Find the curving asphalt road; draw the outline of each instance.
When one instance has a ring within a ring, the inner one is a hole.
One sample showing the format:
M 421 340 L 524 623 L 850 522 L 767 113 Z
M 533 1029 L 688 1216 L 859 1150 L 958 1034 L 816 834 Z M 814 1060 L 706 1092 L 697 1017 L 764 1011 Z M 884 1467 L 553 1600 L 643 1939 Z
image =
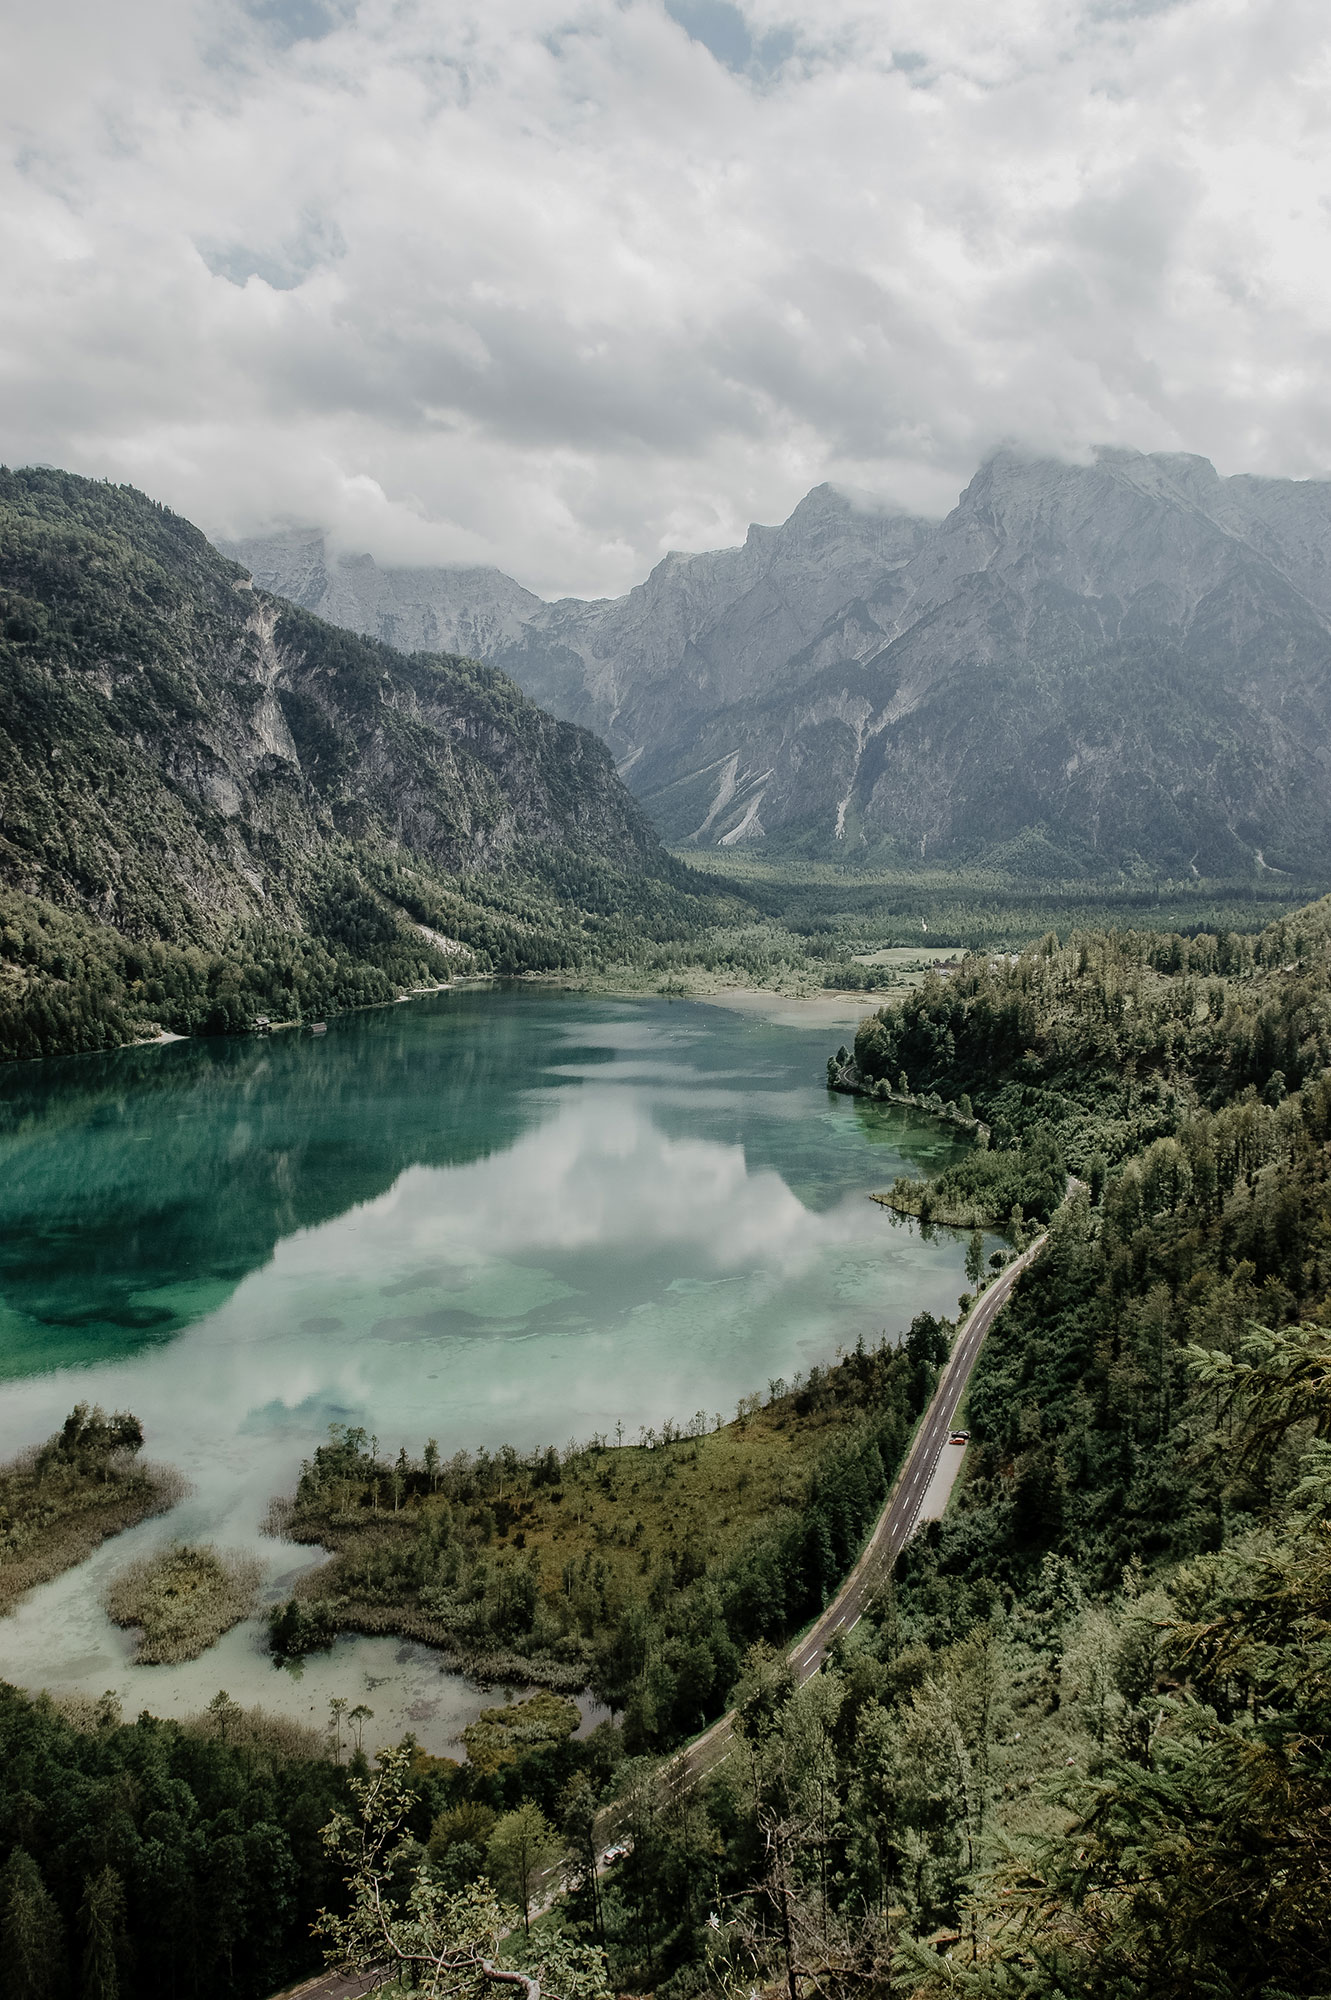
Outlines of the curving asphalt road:
M 952 1430 L 983 1340 L 1022 1272 L 1039 1253 L 1048 1237 L 1043 1232 L 985 1291 L 960 1326 L 953 1349 L 878 1520 L 860 1556 L 840 1590 L 809 1629 L 789 1648 L 788 1658 L 801 1685 L 819 1671 L 833 1638 L 854 1628 L 915 1529 L 938 1457 Z M 673 1786 L 688 1786 L 717 1767 L 730 1752 L 734 1712 L 729 1712 L 666 1764 L 662 1780 Z
M 985 1337 L 1019 1277 L 1048 1240 L 1043 1232 L 985 1291 L 960 1326 L 953 1349 L 878 1520 L 846 1582 L 809 1629 L 789 1648 L 788 1657 L 801 1685 L 818 1672 L 835 1637 L 854 1628 L 913 1533 L 940 1453 L 948 1439 Z M 686 1788 L 716 1769 L 729 1755 L 733 1739 L 732 1710 L 662 1766 L 661 1780 L 673 1788 Z M 324 1974 L 273 2000 L 348 2000 L 369 1990 L 372 1980 L 361 1982 Z M 613 1841 L 618 1831 L 616 1808 L 611 1806 L 598 1819 L 598 1848 Z M 562 1885 L 555 1870 L 551 1870 L 551 1891 L 539 1907 L 551 1901 Z

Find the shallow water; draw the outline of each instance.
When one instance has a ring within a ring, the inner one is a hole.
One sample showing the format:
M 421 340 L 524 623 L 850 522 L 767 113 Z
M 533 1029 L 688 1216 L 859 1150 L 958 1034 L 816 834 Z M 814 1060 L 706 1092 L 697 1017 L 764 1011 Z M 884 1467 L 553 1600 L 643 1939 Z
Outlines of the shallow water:
M 900 1172 L 937 1171 L 957 1150 L 945 1126 L 827 1094 L 820 1081 L 836 1032 L 702 1004 L 501 989 L 462 989 L 262 1041 L 184 1042 L 94 1059 L 20 1066 L 0 1079 L 0 1452 L 47 1436 L 77 1399 L 134 1409 L 146 1426 L 148 1455 L 179 1465 L 193 1489 L 173 1514 L 116 1540 L 0 1622 L 0 1676 L 23 1685 L 119 1693 L 128 1711 L 190 1712 L 224 1685 L 233 1698 L 320 1720 L 332 1692 L 376 1707 L 366 1744 L 410 1726 L 436 1750 L 493 1697 L 439 1672 L 428 1653 L 387 1640 L 348 1640 L 297 1678 L 271 1667 L 254 1620 L 188 1668 L 130 1666 L 128 1641 L 99 1607 L 110 1574 L 161 1539 L 206 1537 L 265 1557 L 272 1597 L 317 1554 L 260 1536 L 263 1512 L 333 1422 L 363 1423 L 387 1451 L 562 1442 L 732 1410 L 737 1398 L 856 1342 L 899 1332 L 918 1310 L 955 1311 L 965 1243 L 945 1231 L 927 1239 L 865 1198 Z

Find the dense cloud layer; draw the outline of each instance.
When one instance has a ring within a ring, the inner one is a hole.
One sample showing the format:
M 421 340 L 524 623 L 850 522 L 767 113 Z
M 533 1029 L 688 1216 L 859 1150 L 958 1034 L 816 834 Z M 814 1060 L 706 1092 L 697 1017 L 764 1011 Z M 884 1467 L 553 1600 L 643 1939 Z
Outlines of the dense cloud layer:
M 1320 0 L 957 0 L 410 0 L 51 0 L 14 13 L 0 93 L 9 140 L 3 165 L 0 455 L 134 480 L 222 535 L 288 520 L 319 523 L 383 560 L 496 562 L 543 592 L 621 590 L 668 548 L 736 541 L 750 518 L 778 519 L 822 477 L 937 513 L 998 439 L 1079 454 L 1098 440 L 1207 452 L 1223 469 L 1323 474 L 1331 463 L 1331 386 L 1324 364 L 1331 270 L 1326 241 L 1328 48 Z

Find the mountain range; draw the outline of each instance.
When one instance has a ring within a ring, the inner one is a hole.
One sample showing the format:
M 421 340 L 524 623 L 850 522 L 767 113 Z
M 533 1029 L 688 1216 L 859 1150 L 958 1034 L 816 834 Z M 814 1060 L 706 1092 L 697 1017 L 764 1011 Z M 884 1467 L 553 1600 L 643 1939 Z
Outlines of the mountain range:
M 638 937 L 672 937 L 692 922 L 697 903 L 596 735 L 540 711 L 498 668 L 434 652 L 407 655 L 335 627 L 260 589 L 193 526 L 136 491 L 45 469 L 0 470 L 0 1055 L 108 1046 L 153 1023 L 179 1029 L 244 1027 L 259 1011 L 285 1018 L 383 999 L 457 968 L 531 969 L 624 957 Z
M 863 506 L 826 485 L 813 489 L 781 527 L 752 526 L 741 548 L 668 557 L 622 599 L 544 601 L 496 569 L 384 568 L 367 556 L 335 556 L 319 531 L 292 531 L 225 545 L 260 584 L 333 622 L 400 647 L 463 651 L 501 666 L 542 707 L 597 732 L 666 839 L 685 847 L 746 845 L 849 860 L 978 862 L 1026 875 L 1318 873 L 1331 862 L 1331 482 L 1222 477 L 1201 457 L 1104 449 L 1082 465 L 1002 451 L 986 462 L 943 521 Z

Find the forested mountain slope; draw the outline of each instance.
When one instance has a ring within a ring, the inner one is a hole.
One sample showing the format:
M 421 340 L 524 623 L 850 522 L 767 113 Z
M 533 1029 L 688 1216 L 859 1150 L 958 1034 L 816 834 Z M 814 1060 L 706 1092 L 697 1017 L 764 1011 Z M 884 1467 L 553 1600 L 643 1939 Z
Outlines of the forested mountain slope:
M 667 558 L 623 600 L 542 604 L 496 571 L 383 571 L 366 558 L 332 562 L 318 535 L 275 537 L 235 546 L 259 580 L 356 629 L 387 635 L 460 632 L 549 706 L 598 730 L 667 838 L 705 845 L 760 841 L 809 853 L 976 862 L 1049 877 L 1143 867 L 1174 873 L 1314 872 L 1331 862 L 1331 483 L 1220 477 L 1204 458 L 1107 450 L 1083 466 L 1000 453 L 982 468 L 942 523 L 862 510 L 826 486 L 813 490 L 781 528 L 753 527 L 741 549 Z
M 691 906 L 672 864 L 596 738 L 539 711 L 499 670 L 445 655 L 403 655 L 336 629 L 258 590 L 194 528 L 134 491 L 43 470 L 0 473 L 1 886 L 5 892 L 0 1050 L 11 1055 L 118 1042 L 143 1018 L 171 1027 L 240 1026 L 259 1010 L 281 1017 L 374 999 L 465 967 L 556 965 L 614 951 L 646 925 L 659 937 L 687 928 Z
M 911 1542 L 892 1582 L 803 1687 L 773 1644 L 749 1647 L 729 1697 L 737 1710 L 737 1746 L 692 1793 L 626 1760 L 607 1786 L 629 1852 L 598 1890 L 584 1868 L 569 1911 L 573 1934 L 607 1941 L 613 1987 L 682 1999 L 705 1992 L 1042 2000 L 1323 2000 L 1331 1931 L 1331 899 L 1248 937 L 1087 933 L 993 960 L 983 953 L 866 1020 L 855 1041 L 861 1088 L 906 1075 L 916 1096 L 971 1100 L 988 1125 L 995 1162 L 1034 1156 L 1085 1175 L 983 1346 L 969 1394 L 966 1475 L 947 1517 Z M 653 1716 L 665 1718 L 756 1605 L 766 1611 L 800 1569 L 792 1551 L 771 1551 L 764 1576 L 662 1579 L 652 1590 L 653 1618 L 680 1638 L 640 1651 Z
M 878 1680 L 869 1706 L 839 1722 L 849 1788 L 877 1764 L 877 1836 L 900 1908 L 896 1991 L 1112 1996 L 1323 1994 L 1331 1939 L 1331 1334 L 1331 898 L 1248 938 L 1086 934 L 992 962 L 982 955 L 862 1023 L 854 1054 L 865 1087 L 905 1074 L 916 1091 L 968 1097 L 992 1126 L 995 1173 L 1012 1150 L 1054 1149 L 1085 1178 L 983 1349 L 970 1394 L 968 1477 L 952 1514 L 912 1546 L 873 1645 Z

